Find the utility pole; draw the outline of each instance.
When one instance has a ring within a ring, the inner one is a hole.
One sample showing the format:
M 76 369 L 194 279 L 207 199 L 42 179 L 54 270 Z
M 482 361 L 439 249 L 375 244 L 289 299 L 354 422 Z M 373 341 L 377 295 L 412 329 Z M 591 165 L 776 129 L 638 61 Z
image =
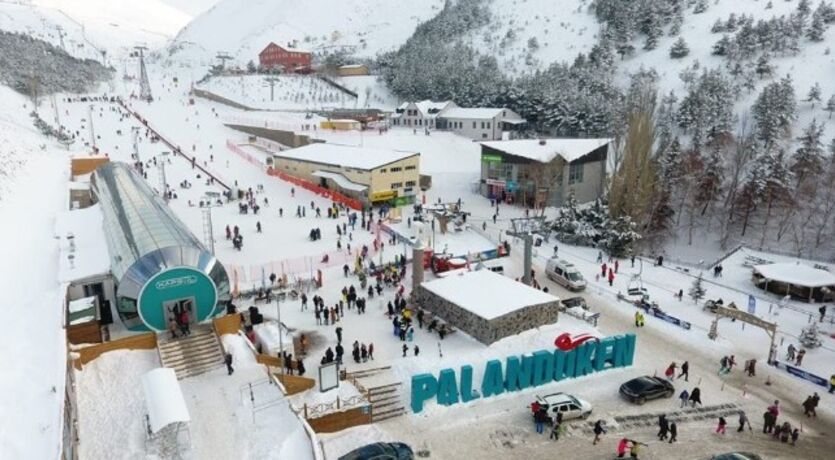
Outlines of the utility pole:
M 140 65 L 140 99 L 150 102 L 153 100 L 150 86 L 147 72 L 144 60 L 144 51 L 148 49 L 145 45 L 139 45 L 134 47 L 137 51 Z
M 60 46 L 65 52 L 66 48 L 65 44 L 64 39 L 65 34 L 62 27 L 58 26 L 56 27 L 59 38 Z
M 170 152 L 164 151 L 157 156 L 162 158 L 159 164 L 159 168 L 161 188 L 161 192 L 164 202 L 168 203 L 169 200 L 167 191 L 168 189 L 165 171 L 165 161 Z
M 91 145 L 95 151 L 96 147 L 97 148 L 94 128 L 93 113 L 93 106 L 91 103 L 88 107 L 88 119 L 89 123 L 90 141 Z

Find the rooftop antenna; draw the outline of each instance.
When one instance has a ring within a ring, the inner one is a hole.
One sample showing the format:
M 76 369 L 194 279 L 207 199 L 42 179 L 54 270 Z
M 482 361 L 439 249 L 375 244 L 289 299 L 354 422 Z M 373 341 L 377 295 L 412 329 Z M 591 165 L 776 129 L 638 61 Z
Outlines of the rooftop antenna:
M 144 51 L 148 49 L 145 45 L 138 45 L 133 48 L 137 50 L 140 66 L 140 98 L 149 102 L 153 100 L 150 86 L 144 59 Z

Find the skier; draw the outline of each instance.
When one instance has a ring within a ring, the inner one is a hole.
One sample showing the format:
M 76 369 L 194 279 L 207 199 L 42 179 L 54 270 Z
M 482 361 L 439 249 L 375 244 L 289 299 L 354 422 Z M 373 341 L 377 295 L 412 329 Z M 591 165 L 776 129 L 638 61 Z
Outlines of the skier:
M 593 445 L 596 445 L 600 440 L 601 433 L 605 435 L 606 431 L 603 427 L 603 420 L 597 420 L 594 425 L 593 431 L 595 435 L 593 442 Z
M 680 378 L 683 376 L 685 377 L 685 382 L 689 381 L 689 363 L 690 362 L 686 361 L 681 365 L 681 374 L 677 377 Z
M 696 386 L 692 391 L 690 395 L 689 400 L 691 403 L 692 407 L 695 407 L 697 403 L 701 406 L 702 402 L 700 398 L 700 389 Z
M 228 374 L 229 375 L 231 376 L 234 371 L 233 366 L 232 368 L 233 357 L 230 353 L 226 353 L 225 358 L 224 356 L 224 361 L 227 368 Z
M 717 427 L 715 431 L 716 433 L 724 435 L 726 432 L 726 427 L 727 423 L 724 417 L 720 416 L 719 418 Z
M 667 439 L 669 427 L 669 423 L 666 418 L 665 413 L 659 416 L 658 422 L 659 430 L 657 437 L 662 441 Z
M 672 443 L 677 441 L 677 424 L 674 422 L 672 422 L 669 428 L 670 432 L 670 436 L 669 443 Z
M 743 410 L 739 410 L 738 414 L 739 418 L 739 426 L 737 432 L 743 432 L 744 430 L 745 425 L 748 424 L 749 428 L 749 432 L 751 430 L 750 423 L 746 414 Z

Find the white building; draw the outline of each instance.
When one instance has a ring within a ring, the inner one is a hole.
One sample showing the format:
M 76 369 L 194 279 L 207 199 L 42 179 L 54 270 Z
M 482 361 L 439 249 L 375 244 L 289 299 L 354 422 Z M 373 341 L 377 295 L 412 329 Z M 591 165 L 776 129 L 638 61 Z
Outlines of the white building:
M 448 108 L 459 107 L 452 101 L 435 102 L 430 100 L 415 102 L 407 102 L 400 105 L 391 118 L 393 126 L 400 126 L 418 128 L 426 128 L 435 129 L 437 116 Z
M 514 111 L 504 108 L 461 108 L 451 101 L 436 102 L 428 100 L 417 102 L 403 103 L 392 116 L 391 120 L 393 125 L 423 129 L 430 129 L 447 130 L 471 139 L 485 141 L 507 139 L 511 137 L 508 133 L 518 130 L 526 121 Z

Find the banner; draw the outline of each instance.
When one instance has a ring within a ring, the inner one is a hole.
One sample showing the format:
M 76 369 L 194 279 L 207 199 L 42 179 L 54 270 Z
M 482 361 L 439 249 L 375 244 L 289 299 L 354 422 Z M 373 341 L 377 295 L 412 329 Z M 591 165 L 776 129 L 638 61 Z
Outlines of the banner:
M 829 386 L 828 380 L 824 378 L 811 373 L 794 366 L 774 360 L 771 364 L 776 368 L 784 370 L 791 375 L 810 382 L 816 385 L 828 388 Z
M 691 328 L 691 323 L 685 321 L 662 312 L 655 310 L 651 310 L 652 315 L 657 318 L 661 319 L 667 322 L 683 328 L 683 329 L 690 330 Z

